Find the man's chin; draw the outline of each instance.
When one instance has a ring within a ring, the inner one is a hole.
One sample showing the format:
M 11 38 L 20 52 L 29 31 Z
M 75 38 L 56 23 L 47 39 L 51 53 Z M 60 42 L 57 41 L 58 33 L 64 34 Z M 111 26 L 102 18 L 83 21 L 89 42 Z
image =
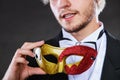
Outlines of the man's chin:
M 76 25 L 75 27 L 75 25 L 71 26 L 70 25 L 68 26 L 67 24 L 67 27 L 63 27 L 65 31 L 69 32 L 70 33 L 74 33 L 78 32 L 84 28 L 86 27 L 86 24 L 87 26 L 89 22 L 84 22 L 86 23 Z
M 72 33 L 77 32 L 81 30 L 80 28 L 68 29 L 64 28 L 65 31 L 69 33 Z

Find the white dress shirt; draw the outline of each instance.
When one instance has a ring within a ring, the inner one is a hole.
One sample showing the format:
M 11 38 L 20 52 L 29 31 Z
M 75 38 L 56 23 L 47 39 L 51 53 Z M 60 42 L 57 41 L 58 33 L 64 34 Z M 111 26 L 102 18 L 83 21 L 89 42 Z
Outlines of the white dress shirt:
M 97 53 L 98 51 L 97 56 L 97 57 L 92 65 L 89 69 L 84 72 L 80 74 L 74 75 L 68 75 L 69 80 L 100 80 L 103 66 L 105 56 L 106 48 L 106 35 L 104 32 L 103 35 L 99 38 L 101 39 L 97 39 L 102 29 L 103 30 L 104 28 L 102 23 L 101 27 L 100 27 L 95 31 L 91 34 L 81 41 L 77 41 L 71 34 L 67 32 L 63 29 L 62 28 L 63 38 L 68 38 L 71 40 L 61 40 L 59 41 L 60 47 L 68 47 L 76 45 L 76 43 L 80 42 L 78 43 L 81 43 L 78 45 L 84 45 L 84 42 L 93 41 L 91 42 L 96 42 L 97 48 Z M 69 56 L 66 61 L 66 63 L 71 63 L 75 62 L 80 61 L 81 58 L 78 56 L 77 56 L 71 55 L 73 56 Z M 94 48 L 93 45 L 90 45 L 88 46 Z M 86 46 L 88 45 L 86 44 L 85 44 Z

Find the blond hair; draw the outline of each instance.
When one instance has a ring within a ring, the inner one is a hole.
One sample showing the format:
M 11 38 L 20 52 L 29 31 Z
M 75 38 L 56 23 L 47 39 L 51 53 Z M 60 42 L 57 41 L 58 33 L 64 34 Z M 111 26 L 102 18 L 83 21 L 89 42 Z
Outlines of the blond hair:
M 97 11 L 99 15 L 101 11 L 102 12 L 105 6 L 106 2 L 105 0 L 98 0 L 100 1 L 97 0 L 98 3 L 97 8 L 98 11 Z M 42 0 L 42 1 L 45 5 L 49 3 L 49 0 Z

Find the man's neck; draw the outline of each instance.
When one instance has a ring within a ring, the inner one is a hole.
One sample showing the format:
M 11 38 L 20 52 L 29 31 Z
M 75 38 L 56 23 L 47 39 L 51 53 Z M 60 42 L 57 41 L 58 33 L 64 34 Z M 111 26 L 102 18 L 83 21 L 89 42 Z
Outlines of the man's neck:
M 89 24 L 85 27 L 79 31 L 77 32 L 71 33 L 71 35 L 72 35 L 79 41 L 83 40 L 84 38 L 88 36 L 100 27 L 100 22 L 97 22 L 99 21 L 95 18 L 93 18 Z

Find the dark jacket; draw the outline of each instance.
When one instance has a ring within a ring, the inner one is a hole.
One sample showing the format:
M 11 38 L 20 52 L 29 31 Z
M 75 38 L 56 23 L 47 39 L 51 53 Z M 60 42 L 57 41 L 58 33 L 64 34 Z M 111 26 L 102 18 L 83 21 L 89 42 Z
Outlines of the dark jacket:
M 112 37 L 106 32 L 107 38 L 107 47 L 105 59 L 102 72 L 101 80 L 120 80 L 120 41 Z M 59 74 L 51 75 L 35 75 L 31 76 L 26 80 L 68 80 L 68 76 L 66 74 L 62 73 L 57 73 Z M 46 42 L 46 43 L 54 46 L 59 47 L 59 40 L 63 39 L 62 37 L 62 33 L 59 34 L 59 35 L 54 38 L 47 41 Z M 29 57 L 27 58 L 30 62 L 30 63 L 29 65 L 34 67 L 38 67 L 38 66 L 35 59 Z

